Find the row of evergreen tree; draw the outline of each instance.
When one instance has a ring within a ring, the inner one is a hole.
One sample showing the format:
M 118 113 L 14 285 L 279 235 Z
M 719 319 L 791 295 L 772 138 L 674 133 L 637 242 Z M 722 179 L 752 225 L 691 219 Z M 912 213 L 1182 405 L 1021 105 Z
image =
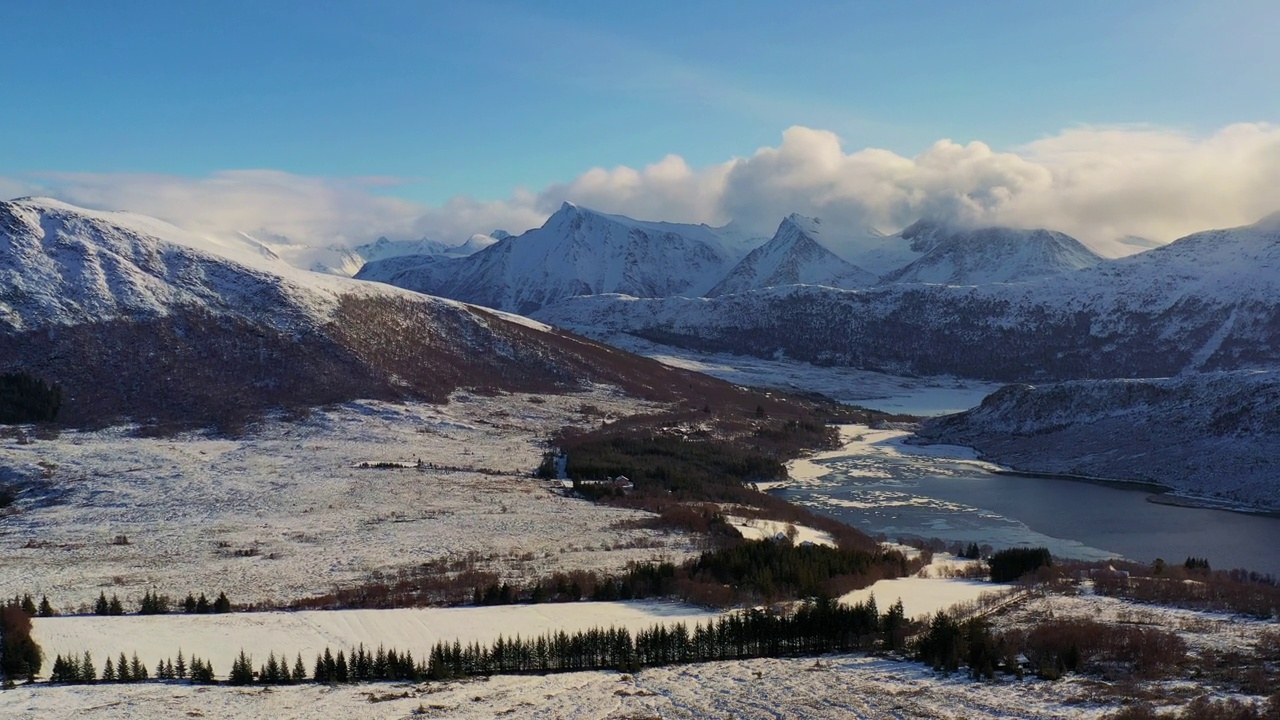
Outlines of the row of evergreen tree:
M 231 603 L 223 591 L 213 602 L 209 601 L 203 592 L 197 598 L 190 592 L 181 605 L 182 611 L 189 614 L 228 613 L 232 608 Z M 171 602 L 169 596 L 152 592 L 148 590 L 141 601 L 138 614 L 143 615 L 166 614 L 171 612 Z M 125 614 L 124 605 L 114 593 L 109 600 L 102 591 L 94 606 L 94 615 L 116 616 Z
M 904 650 L 909 625 L 900 601 L 881 615 L 873 599 L 850 607 L 831 600 L 811 601 L 790 612 L 751 610 L 722 616 L 690 629 L 686 624 L 659 625 L 633 633 L 624 628 L 598 628 L 574 633 L 554 632 L 534 638 L 499 638 L 490 645 L 438 642 L 424 661 L 416 661 L 411 653 L 380 647 L 375 651 L 360 646 L 349 653 L 327 649 L 314 660 L 309 678 L 301 654 L 290 664 L 286 655 L 271 653 L 265 663 L 255 668 L 252 657 L 242 650 L 230 669 L 227 682 L 232 685 L 396 681 L 440 680 L 498 674 L 564 672 L 607 669 L 635 671 L 643 667 L 758 657 L 806 656 L 869 649 Z M 214 682 L 210 663 L 194 658 L 188 663 L 180 651 L 177 661 L 161 660 L 153 676 L 136 656 L 109 660 L 99 676 L 90 655 L 55 658 L 50 679 L 53 683 L 138 682 L 151 679 Z
M 50 617 L 57 614 L 48 600 L 47 596 L 42 596 L 40 603 L 37 605 L 30 594 L 25 594 L 21 596 L 15 595 L 7 604 L 10 606 L 19 608 L 30 617 Z
M 86 651 L 82 657 L 57 655 L 51 669 L 49 683 L 88 684 L 98 682 L 114 682 L 123 683 L 147 681 L 153 677 L 148 669 L 139 659 L 135 652 L 131 659 L 121 652 L 117 662 L 108 657 L 99 676 L 90 653 Z M 189 664 L 180 650 L 175 663 L 172 658 L 158 661 L 154 677 L 161 680 L 189 680 L 194 683 L 210 684 L 216 681 L 211 663 L 193 656 Z

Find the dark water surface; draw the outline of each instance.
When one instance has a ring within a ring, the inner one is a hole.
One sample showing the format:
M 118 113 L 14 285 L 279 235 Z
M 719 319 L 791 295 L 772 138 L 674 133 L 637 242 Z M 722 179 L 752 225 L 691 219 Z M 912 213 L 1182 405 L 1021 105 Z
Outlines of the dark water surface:
M 777 491 L 785 499 L 803 504 L 873 534 L 883 533 L 892 538 L 908 535 L 993 544 L 996 548 L 1020 545 L 1047 545 L 1055 555 L 1090 559 L 1116 556 L 1147 563 L 1158 557 L 1172 563 L 1182 563 L 1187 556 L 1206 557 L 1214 569 L 1244 568 L 1280 576 L 1280 518 L 1212 509 L 1180 507 L 1149 502 L 1150 491 L 1115 487 L 1063 479 L 991 474 L 972 464 L 941 458 L 880 453 L 842 457 L 820 462 L 834 472 L 821 480 Z

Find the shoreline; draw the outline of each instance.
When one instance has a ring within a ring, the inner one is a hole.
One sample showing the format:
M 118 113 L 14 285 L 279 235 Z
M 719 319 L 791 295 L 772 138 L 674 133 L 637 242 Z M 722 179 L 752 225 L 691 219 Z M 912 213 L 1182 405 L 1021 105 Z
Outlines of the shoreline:
M 1047 479 L 1059 479 L 1105 486 L 1120 489 L 1143 490 L 1158 494 L 1163 494 L 1173 492 L 1174 488 L 1163 484 L 1151 481 L 1129 480 L 1101 477 L 1070 473 L 1060 473 L 1041 471 L 1027 471 L 1019 470 L 1005 466 L 1001 468 L 988 470 L 991 474 Z
M 1280 509 L 1271 509 L 1209 498 L 1180 494 L 1176 488 L 1159 482 L 1143 480 L 1130 480 L 1071 473 L 1025 470 L 995 462 L 983 456 L 974 448 L 970 448 L 977 458 L 951 457 L 947 459 L 962 462 L 971 462 L 981 471 L 996 475 L 1072 481 L 1097 485 L 1123 490 L 1143 491 L 1151 493 L 1145 500 L 1151 503 L 1183 508 L 1217 510 L 1280 519 Z M 766 492 L 790 487 L 795 483 L 822 477 L 830 471 L 814 462 L 850 454 L 851 446 L 860 440 L 862 430 L 871 430 L 862 424 L 839 425 L 842 443 L 840 448 L 796 459 L 787 463 L 788 480 L 760 484 L 759 490 Z M 909 442 L 913 435 L 909 433 L 897 441 L 901 447 L 923 448 L 939 444 L 919 445 Z

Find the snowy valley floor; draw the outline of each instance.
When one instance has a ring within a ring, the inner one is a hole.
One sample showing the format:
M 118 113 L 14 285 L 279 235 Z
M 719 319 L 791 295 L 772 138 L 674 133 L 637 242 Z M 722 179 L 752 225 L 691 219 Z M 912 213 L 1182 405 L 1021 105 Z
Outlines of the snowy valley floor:
M 599 425 L 603 419 L 641 412 L 651 407 L 604 390 L 569 396 L 457 396 L 446 406 L 360 402 L 314 412 L 305 421 L 268 421 L 236 440 L 190 435 L 168 438 L 139 438 L 120 428 L 21 443 L 13 437 L 0 439 L 0 465 L 46 481 L 61 494 L 38 502 L 23 497 L 16 513 L 0 518 L 0 596 L 47 595 L 58 610 L 79 611 L 105 591 L 134 608 L 148 589 L 182 599 L 189 591 L 214 597 L 224 590 L 234 603 L 275 603 L 318 594 L 383 573 L 444 559 L 460 561 L 512 578 L 572 569 L 620 569 L 628 563 L 661 557 L 678 561 L 697 549 L 689 536 L 633 527 L 648 514 L 603 506 L 564 496 L 559 485 L 531 478 L 551 434 L 565 425 Z M 360 463 L 403 463 L 404 468 L 361 468 Z

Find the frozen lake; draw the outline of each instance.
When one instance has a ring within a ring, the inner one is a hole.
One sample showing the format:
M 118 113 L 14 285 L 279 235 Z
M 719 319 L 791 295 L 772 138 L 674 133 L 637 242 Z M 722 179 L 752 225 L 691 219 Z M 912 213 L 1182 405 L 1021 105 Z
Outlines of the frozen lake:
M 994 474 L 962 448 L 914 448 L 901 445 L 902 433 L 868 430 L 841 455 L 833 454 L 811 461 L 809 477 L 774 492 L 783 498 L 808 506 L 874 535 L 935 537 L 950 541 L 989 543 L 996 547 L 1045 545 L 1057 556 L 1092 559 L 1118 556 L 1145 563 L 1159 558 L 1179 564 L 1188 556 L 1207 557 L 1215 569 L 1245 568 L 1280 576 L 1280 519 L 1213 509 L 1180 507 L 1149 502 L 1150 491 L 1060 479 Z M 828 472 L 817 478 L 813 464 Z

